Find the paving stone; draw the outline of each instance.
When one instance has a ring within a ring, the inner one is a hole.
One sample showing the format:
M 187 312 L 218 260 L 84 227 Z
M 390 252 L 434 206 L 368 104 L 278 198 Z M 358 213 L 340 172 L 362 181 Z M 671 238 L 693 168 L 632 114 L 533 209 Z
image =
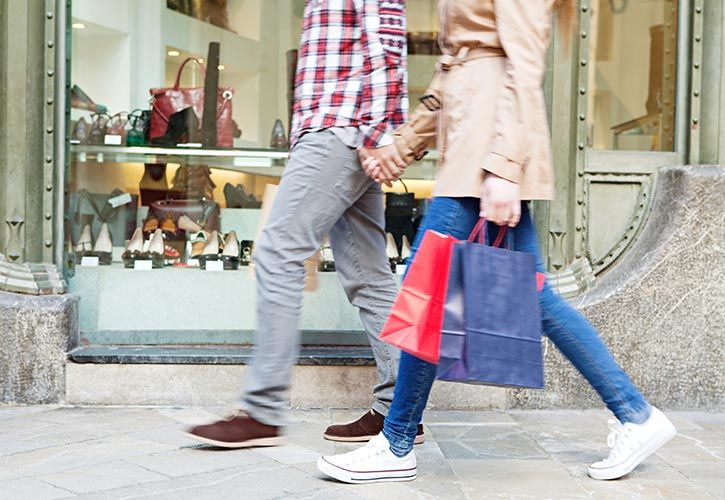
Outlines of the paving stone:
M 511 459 L 515 458 L 526 459 L 546 458 L 547 456 L 543 449 L 518 426 L 505 425 L 473 426 L 466 425 L 456 426 L 429 424 L 433 436 L 447 459 L 489 459 L 494 458 Z
M 531 499 L 541 498 L 560 499 L 587 499 L 591 497 L 567 471 L 562 465 L 549 460 L 535 459 L 531 460 L 448 460 L 468 498 L 474 499 L 481 498 L 484 493 L 484 498 Z
M 166 477 L 158 473 L 147 470 L 140 466 L 123 461 L 118 460 L 111 462 L 93 465 L 43 476 L 43 480 L 53 485 L 75 493 L 86 493 L 95 492 L 148 482 L 157 481 Z
M 0 488 L 0 500 L 16 500 L 21 499 L 44 500 L 50 500 L 63 498 L 74 497 L 73 493 L 56 487 L 40 480 L 31 478 L 18 479 L 7 481 L 2 481 L 2 485 Z
M 169 450 L 178 448 L 164 443 L 141 440 L 127 436 L 116 436 L 79 443 L 47 447 L 13 455 L 4 458 L 2 467 L 0 467 L 0 480 L 17 477 L 30 476 L 41 476 L 78 468 L 111 462 L 115 460 Z
M 245 466 L 261 466 L 265 464 L 272 466 L 278 465 L 272 460 L 256 450 L 247 449 L 239 450 L 215 448 L 200 445 L 164 452 L 143 455 L 124 459 L 128 462 L 133 463 L 149 470 L 171 477 L 183 477 L 202 473 L 227 469 L 234 469 Z
M 347 452 L 363 444 L 324 441 L 321 434 L 329 423 L 351 421 L 367 410 L 292 411 L 285 446 L 247 450 L 223 450 L 198 444 L 181 433 L 189 425 L 208 422 L 228 413 L 229 407 L 113 408 L 44 408 L 40 410 L 0 408 L 0 500 L 60 498 L 77 494 L 82 498 L 100 500 L 151 496 L 173 500 L 222 498 L 279 499 L 462 499 L 515 498 L 690 499 L 725 498 L 725 413 L 668 412 L 681 434 L 621 481 L 597 482 L 586 475 L 587 464 L 606 456 L 607 411 L 430 412 L 426 414 L 426 443 L 415 447 L 419 468 L 417 481 L 363 485 L 345 485 L 324 478 L 315 465 L 318 455 Z

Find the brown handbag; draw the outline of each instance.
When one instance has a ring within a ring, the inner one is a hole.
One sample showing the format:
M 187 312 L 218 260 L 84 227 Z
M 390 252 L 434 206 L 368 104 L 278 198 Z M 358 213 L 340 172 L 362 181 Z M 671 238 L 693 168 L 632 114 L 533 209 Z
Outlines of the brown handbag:
M 202 120 L 204 101 L 204 87 L 190 88 L 179 88 L 181 75 L 186 65 L 191 62 L 199 65 L 205 75 L 206 73 L 205 67 L 196 58 L 188 57 L 181 65 L 177 73 L 173 87 L 151 89 L 152 105 L 150 139 L 161 137 L 166 133 L 169 119 L 172 114 L 191 107 L 201 124 Z M 234 91 L 231 87 L 220 87 L 217 91 L 216 125 L 217 129 L 217 147 L 233 147 L 232 102 Z
M 213 201 L 204 199 L 186 199 L 184 200 L 164 200 L 156 201 L 151 204 L 150 209 L 156 216 L 159 220 L 163 220 L 167 214 L 171 214 L 176 224 L 180 216 L 185 215 L 209 231 L 220 230 L 220 209 L 219 204 Z

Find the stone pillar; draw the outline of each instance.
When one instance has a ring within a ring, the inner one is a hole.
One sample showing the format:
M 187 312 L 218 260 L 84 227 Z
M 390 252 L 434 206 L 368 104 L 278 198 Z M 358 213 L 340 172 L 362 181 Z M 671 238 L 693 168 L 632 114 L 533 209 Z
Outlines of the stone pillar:
M 78 297 L 70 295 L 38 296 L 22 295 L 0 291 L 0 403 L 37 404 L 64 403 L 65 399 L 65 364 L 66 354 L 78 337 Z

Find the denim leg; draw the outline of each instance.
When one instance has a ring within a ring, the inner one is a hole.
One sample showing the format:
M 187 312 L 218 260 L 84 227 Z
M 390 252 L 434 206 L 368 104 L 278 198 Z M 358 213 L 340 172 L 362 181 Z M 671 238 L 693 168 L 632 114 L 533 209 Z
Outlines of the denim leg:
M 544 331 L 556 346 L 595 389 L 607 406 L 621 422 L 641 423 L 649 417 L 652 409 L 610 353 L 595 329 L 584 317 L 581 313 L 572 307 L 564 300 L 546 283 L 540 295 L 540 304 Z M 522 219 L 514 231 L 514 246 L 516 250 L 530 253 L 535 255 L 539 272 L 544 272 L 544 266 L 539 251 L 537 235 L 525 202 L 522 206 Z
M 436 365 L 422 360 L 410 354 L 401 352 L 399 369 L 393 401 L 384 425 L 383 433 L 390 443 L 391 451 L 397 456 L 402 457 L 412 450 L 418 424 L 421 422 L 431 388 L 436 376 Z M 413 258 L 426 231 L 431 230 L 460 239 L 466 239 L 478 219 L 479 205 L 478 198 L 451 198 L 439 197 L 432 200 L 412 247 Z

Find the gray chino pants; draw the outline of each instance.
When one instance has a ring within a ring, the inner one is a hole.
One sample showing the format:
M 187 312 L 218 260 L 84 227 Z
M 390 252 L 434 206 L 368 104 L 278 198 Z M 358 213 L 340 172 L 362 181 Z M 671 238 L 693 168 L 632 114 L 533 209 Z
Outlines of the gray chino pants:
M 298 330 L 305 276 L 304 261 L 315 254 L 328 232 L 335 259 L 336 270 L 350 303 L 358 308 L 376 360 L 379 382 L 374 389 L 375 402 L 373 408 L 386 416 L 393 396 L 400 352 L 378 339 L 397 292 L 397 287 L 390 269 L 385 249 L 383 193 L 378 185 L 368 178 L 362 169 L 356 151 L 348 147 L 329 131 L 305 134 L 292 152 L 272 207 L 268 223 L 255 247 L 254 259 L 257 278 L 257 330 L 255 340 L 256 351 L 247 376 L 241 407 L 259 422 L 280 427 L 285 421 L 292 367 L 298 357 L 300 337 Z M 329 390 L 336 391 L 335 380 L 330 379 Z

